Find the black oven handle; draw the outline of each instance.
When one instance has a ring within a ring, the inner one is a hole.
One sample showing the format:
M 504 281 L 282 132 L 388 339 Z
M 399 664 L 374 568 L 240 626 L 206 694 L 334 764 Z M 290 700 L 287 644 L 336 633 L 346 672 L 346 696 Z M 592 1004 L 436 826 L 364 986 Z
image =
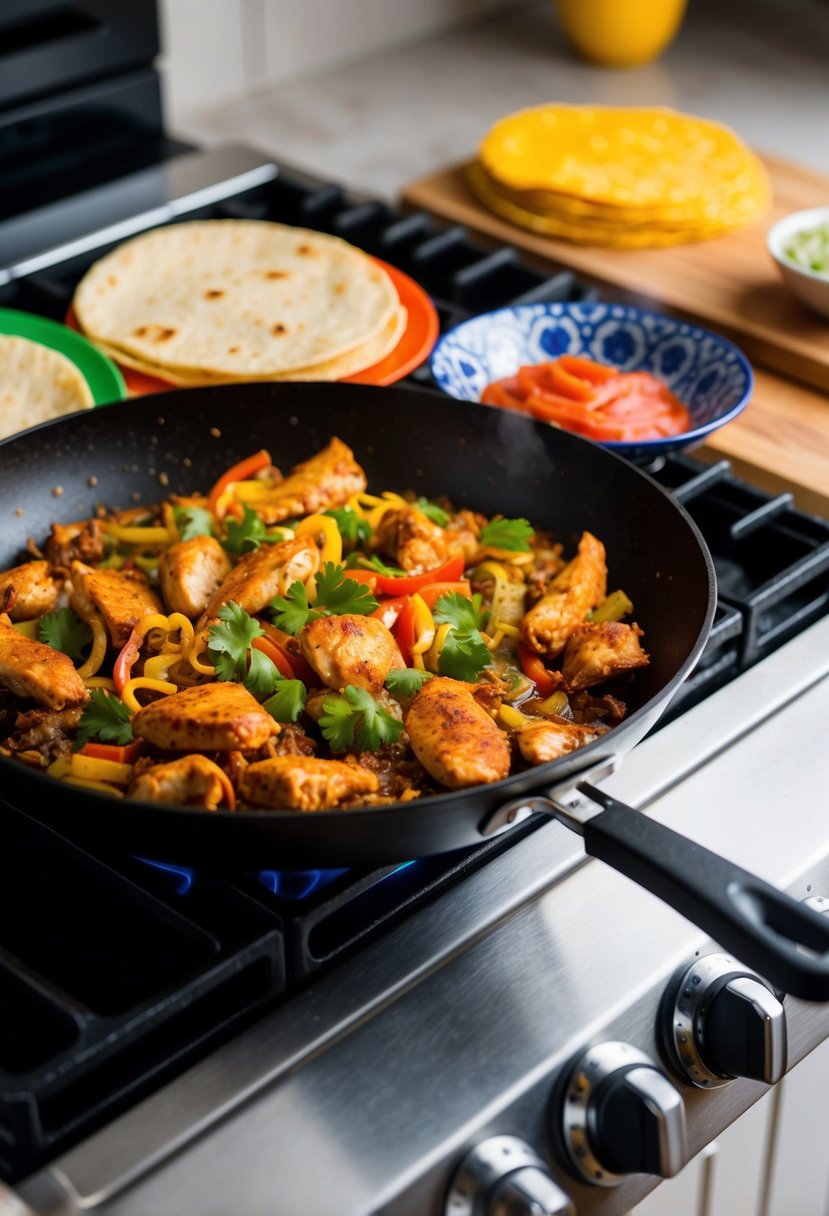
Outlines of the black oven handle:
M 556 808 L 556 817 L 583 835 L 587 853 L 632 879 L 709 934 L 718 944 L 779 989 L 803 1000 L 829 1001 L 829 918 L 756 876 L 585 782 L 578 782 L 577 790 L 603 809 L 578 823 Z

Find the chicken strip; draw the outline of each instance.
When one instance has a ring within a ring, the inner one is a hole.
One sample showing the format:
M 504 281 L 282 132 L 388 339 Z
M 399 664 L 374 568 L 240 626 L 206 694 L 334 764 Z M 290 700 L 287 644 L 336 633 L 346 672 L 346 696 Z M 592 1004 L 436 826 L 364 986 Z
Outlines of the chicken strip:
M 350 684 L 375 693 L 382 689 L 389 670 L 405 666 L 400 650 L 388 627 L 375 617 L 344 614 L 339 616 L 322 617 L 305 625 L 300 635 L 302 655 L 329 688 L 340 689 Z
M 88 691 L 69 657 L 47 645 L 24 636 L 14 628 L 7 613 L 0 615 L 0 685 L 9 689 L 19 697 L 33 700 L 49 709 L 60 710 L 83 703 L 89 699 Z
M 584 622 L 572 631 L 565 647 L 562 670 L 566 687 L 570 690 L 579 690 L 587 688 L 625 672 L 649 664 L 649 657 L 642 649 L 639 639 L 644 633 L 636 624 L 627 624 L 611 621 Z
M 71 566 L 72 591 L 70 597 L 70 605 L 84 617 L 96 610 L 102 615 L 114 647 L 121 648 L 129 638 L 135 624 L 146 614 L 164 612 L 160 597 L 135 573 L 105 569 L 93 569 L 78 561 L 74 561 Z
M 21 621 L 40 616 L 52 611 L 56 606 L 58 590 L 47 561 L 36 560 L 25 563 L 0 574 L 0 611 L 7 612 L 12 621 Z
M 128 792 L 128 797 L 148 802 L 213 810 L 234 805 L 233 792 L 227 776 L 219 766 L 203 755 L 191 754 L 144 770 L 132 783 Z
M 311 537 L 299 537 L 272 544 L 264 544 L 258 549 L 243 555 L 237 564 L 223 580 L 199 621 L 198 631 L 202 631 L 207 624 L 217 619 L 219 610 L 227 602 L 234 601 L 252 616 L 263 610 L 274 596 L 285 594 L 295 581 L 304 582 L 317 572 L 320 563 L 319 550 Z
M 544 596 L 526 613 L 521 626 L 522 641 L 535 653 L 550 658 L 556 657 L 563 649 L 571 632 L 583 622 L 586 614 L 605 598 L 607 574 L 604 545 L 589 532 L 584 532 L 579 543 L 577 555 L 553 580 Z
M 450 555 L 450 548 L 444 530 L 432 521 L 421 511 L 415 507 L 392 508 L 384 513 L 377 528 L 374 547 L 395 560 L 407 573 L 415 575 L 437 568 L 446 562 Z M 460 540 L 455 547 L 460 548 Z
M 280 731 L 278 724 L 242 685 L 232 682 L 220 682 L 191 687 L 153 701 L 135 713 L 131 720 L 135 736 L 143 738 L 158 748 L 171 751 L 212 751 L 255 750 Z
M 347 799 L 377 791 L 379 787 L 378 777 L 364 768 L 336 760 L 318 759 L 311 757 L 279 756 L 250 764 L 242 777 L 239 796 L 256 807 L 297 810 L 302 812 L 333 808 Z
M 163 552 L 159 562 L 159 580 L 163 598 L 171 612 L 178 612 L 192 619 L 199 617 L 208 607 L 223 581 L 230 573 L 231 563 L 223 548 L 216 539 L 210 536 L 198 536 L 172 545 Z
M 73 561 L 78 560 L 86 564 L 95 565 L 104 559 L 104 532 L 100 521 L 94 518 L 67 524 L 53 523 L 50 536 L 46 543 L 44 551 L 47 559 L 53 567 L 68 571 Z
M 366 475 L 355 459 L 352 450 L 335 436 L 324 449 L 308 460 L 296 466 L 285 480 L 274 488 L 267 498 L 256 502 L 255 508 L 266 524 L 275 524 L 284 520 L 343 506 L 354 493 L 365 491 L 367 484 Z
M 438 781 L 452 790 L 500 780 L 508 775 L 511 761 L 510 745 L 506 735 L 474 698 L 472 686 L 444 677 L 436 677 L 427 681 L 415 698 L 405 717 L 405 727 L 415 754 L 422 765 Z
M 525 760 L 534 765 L 547 763 L 583 746 L 607 732 L 605 727 L 591 727 L 580 725 L 563 718 L 552 718 L 548 719 L 537 719 L 520 728 L 516 733 L 519 749 Z

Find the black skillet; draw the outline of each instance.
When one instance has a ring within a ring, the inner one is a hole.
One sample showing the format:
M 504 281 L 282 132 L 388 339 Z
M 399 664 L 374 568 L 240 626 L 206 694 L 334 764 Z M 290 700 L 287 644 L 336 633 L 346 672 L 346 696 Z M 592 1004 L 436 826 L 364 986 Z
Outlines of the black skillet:
M 609 554 L 610 584 L 624 589 L 634 602 L 652 664 L 636 676 L 626 719 L 606 737 L 573 754 L 495 783 L 410 804 L 356 811 L 215 813 L 153 806 L 82 791 L 0 757 L 0 790 L 7 799 L 72 837 L 110 848 L 176 860 L 244 867 L 373 866 L 470 846 L 534 809 L 554 814 L 584 835 L 585 848 L 657 894 L 781 988 L 810 999 L 829 999 L 829 926 L 820 916 L 733 865 L 587 785 L 573 793 L 582 778 L 608 772 L 608 756 L 621 757 L 649 730 L 700 657 L 716 606 L 713 566 L 694 524 L 664 491 L 634 467 L 597 446 L 510 412 L 452 401 L 425 391 L 326 384 L 250 384 L 165 394 L 72 416 L 0 444 L 0 570 L 17 563 L 29 537 L 46 538 L 51 522 L 86 518 L 98 502 L 121 507 L 154 502 L 167 493 L 206 490 L 226 467 L 263 445 L 284 470 L 320 449 L 334 433 L 353 446 L 372 488 L 441 495 L 484 512 L 527 517 L 539 528 L 552 530 L 571 552 L 584 528 L 600 536 Z M 797 942 L 825 957 L 798 953 Z M 596 813 L 585 819 L 576 802 Z

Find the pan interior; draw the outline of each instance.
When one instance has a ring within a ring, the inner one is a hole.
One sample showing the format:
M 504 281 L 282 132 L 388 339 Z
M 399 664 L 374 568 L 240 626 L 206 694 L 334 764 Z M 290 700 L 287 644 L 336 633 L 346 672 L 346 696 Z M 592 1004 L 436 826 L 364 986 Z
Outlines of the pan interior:
M 0 520 L 0 570 L 16 564 L 30 536 L 41 543 L 55 520 L 65 522 L 90 516 L 98 504 L 122 508 L 154 502 L 171 493 L 206 491 L 226 467 L 263 446 L 283 472 L 322 448 L 334 434 L 349 444 L 366 471 L 371 492 L 411 490 L 431 498 L 442 495 L 484 513 L 528 518 L 536 528 L 551 531 L 572 554 L 583 529 L 596 533 L 608 550 L 609 589 L 622 588 L 632 600 L 652 664 L 637 675 L 629 701 L 630 717 L 666 693 L 699 655 L 713 611 L 713 574 L 704 544 L 686 515 L 661 488 L 624 460 L 591 443 L 507 411 L 461 402 L 426 390 L 355 386 L 349 384 L 245 384 L 183 391 L 123 403 L 40 427 L 0 444 Z

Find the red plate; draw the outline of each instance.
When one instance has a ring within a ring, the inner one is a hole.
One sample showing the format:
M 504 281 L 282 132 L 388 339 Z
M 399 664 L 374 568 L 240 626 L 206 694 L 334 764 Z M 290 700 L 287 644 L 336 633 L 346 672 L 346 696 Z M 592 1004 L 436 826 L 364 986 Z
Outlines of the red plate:
M 439 333 L 439 320 L 437 312 L 428 294 L 410 277 L 400 270 L 377 258 L 372 258 L 385 271 L 394 284 L 402 305 L 407 309 L 407 324 L 398 344 L 384 359 L 354 375 L 343 378 L 344 382 L 381 386 L 390 385 L 402 379 L 423 362 L 431 352 Z M 119 364 L 130 395 L 138 396 L 167 391 L 178 386 Z M 66 325 L 81 333 L 71 306 L 66 315 Z

